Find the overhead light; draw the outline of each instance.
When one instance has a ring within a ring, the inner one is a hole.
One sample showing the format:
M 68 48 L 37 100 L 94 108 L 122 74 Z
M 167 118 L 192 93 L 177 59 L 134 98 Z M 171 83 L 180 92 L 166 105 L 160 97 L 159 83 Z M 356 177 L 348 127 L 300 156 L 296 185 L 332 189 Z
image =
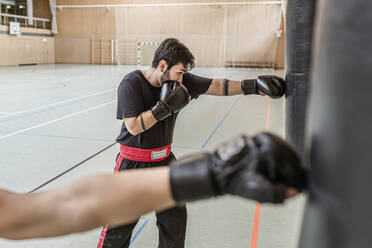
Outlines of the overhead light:
M 9 5 L 7 5 L 7 9 L 10 9 L 12 7 Z
M 24 9 L 25 7 L 22 5 L 19 6 L 20 9 Z

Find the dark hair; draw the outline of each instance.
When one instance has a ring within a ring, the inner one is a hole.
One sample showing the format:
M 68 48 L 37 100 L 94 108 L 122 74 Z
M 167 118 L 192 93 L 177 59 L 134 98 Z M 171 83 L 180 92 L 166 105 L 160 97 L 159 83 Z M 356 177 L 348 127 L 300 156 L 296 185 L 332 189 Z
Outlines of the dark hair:
M 165 60 L 168 65 L 168 69 L 177 64 L 181 62 L 185 66 L 188 71 L 195 67 L 194 57 L 187 47 L 175 38 L 168 38 L 161 43 L 155 52 L 154 57 L 152 63 L 152 68 L 156 68 L 161 60 Z

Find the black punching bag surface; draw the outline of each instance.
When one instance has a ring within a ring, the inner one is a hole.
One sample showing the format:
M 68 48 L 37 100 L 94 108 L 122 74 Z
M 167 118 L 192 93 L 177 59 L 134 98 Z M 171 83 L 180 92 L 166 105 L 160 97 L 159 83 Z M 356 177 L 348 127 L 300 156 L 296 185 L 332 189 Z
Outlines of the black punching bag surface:
M 299 247 L 304 248 L 372 248 L 372 96 L 372 0 L 318 0 L 316 18 L 313 69 L 311 84 L 310 111 L 307 124 L 308 130 L 306 140 L 309 144 L 310 175 L 309 180 L 309 200 L 306 207 Z
M 296 149 L 303 157 L 304 149 L 305 117 L 307 104 L 309 77 L 310 71 L 311 49 L 315 3 L 315 0 L 288 0 L 286 14 L 286 138 Z

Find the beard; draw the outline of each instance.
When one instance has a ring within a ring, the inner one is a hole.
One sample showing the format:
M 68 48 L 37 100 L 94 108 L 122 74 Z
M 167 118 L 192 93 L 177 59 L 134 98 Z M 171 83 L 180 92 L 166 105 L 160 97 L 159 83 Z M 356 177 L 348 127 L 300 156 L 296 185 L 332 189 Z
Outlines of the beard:
M 170 71 L 168 70 L 167 69 L 161 77 L 160 80 L 160 85 L 163 86 L 163 83 L 168 80 L 170 80 Z

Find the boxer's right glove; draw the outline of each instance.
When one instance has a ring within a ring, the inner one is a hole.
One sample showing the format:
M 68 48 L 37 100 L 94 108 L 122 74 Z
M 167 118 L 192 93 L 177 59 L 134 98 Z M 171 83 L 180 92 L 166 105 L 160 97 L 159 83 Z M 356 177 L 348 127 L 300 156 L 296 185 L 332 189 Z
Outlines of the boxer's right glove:
M 229 194 L 236 195 L 261 202 L 282 203 L 286 197 L 286 191 L 288 187 L 293 187 L 300 191 L 304 189 L 306 185 L 306 174 L 304 169 L 302 168 L 300 159 L 296 152 L 282 139 L 274 135 L 267 133 L 263 133 L 250 138 L 243 136 L 234 139 L 218 146 L 217 150 L 211 154 L 206 153 L 172 162 L 170 166 L 170 180 L 172 193 L 173 197 L 176 202 L 183 202 L 201 199 L 224 194 Z
M 180 83 L 173 81 L 169 80 L 164 82 L 161 89 L 160 96 L 160 100 L 156 104 L 156 105 L 151 108 L 152 113 L 157 121 L 161 121 L 171 115 L 178 112 L 190 102 L 191 98 L 186 87 Z

